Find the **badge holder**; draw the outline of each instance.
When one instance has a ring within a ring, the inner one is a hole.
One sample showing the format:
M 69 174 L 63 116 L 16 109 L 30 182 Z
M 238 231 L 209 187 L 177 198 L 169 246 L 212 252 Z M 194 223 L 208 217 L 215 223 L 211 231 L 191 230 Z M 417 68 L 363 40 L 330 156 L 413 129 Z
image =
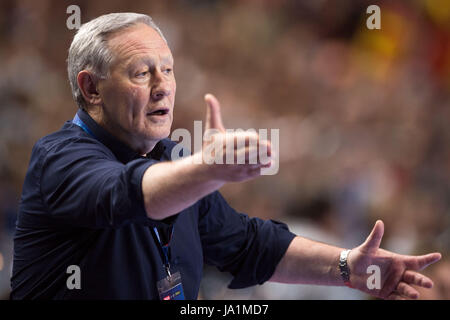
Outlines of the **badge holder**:
M 157 287 L 159 295 L 160 300 L 185 300 L 185 298 L 182 284 L 180 272 L 176 272 L 172 274 L 170 270 L 169 255 L 169 249 L 170 239 L 168 244 L 163 246 L 160 239 L 159 234 L 156 227 L 153 229 L 159 244 L 164 262 L 164 266 L 166 273 L 166 277 L 162 279 L 157 282 Z M 171 239 L 173 234 L 173 228 L 172 232 Z
M 182 285 L 180 272 L 173 273 L 172 275 L 169 270 L 169 275 L 162 279 L 157 282 L 157 286 L 159 294 L 160 300 L 185 300 L 184 293 Z

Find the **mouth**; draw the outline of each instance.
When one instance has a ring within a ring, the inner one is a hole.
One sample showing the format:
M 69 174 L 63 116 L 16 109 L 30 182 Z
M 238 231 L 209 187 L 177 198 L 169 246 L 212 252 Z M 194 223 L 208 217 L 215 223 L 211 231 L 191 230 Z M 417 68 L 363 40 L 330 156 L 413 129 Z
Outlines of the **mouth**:
M 152 111 L 147 113 L 148 116 L 163 116 L 169 113 L 169 108 L 166 108 L 162 107 L 164 108 L 159 108 L 155 109 Z

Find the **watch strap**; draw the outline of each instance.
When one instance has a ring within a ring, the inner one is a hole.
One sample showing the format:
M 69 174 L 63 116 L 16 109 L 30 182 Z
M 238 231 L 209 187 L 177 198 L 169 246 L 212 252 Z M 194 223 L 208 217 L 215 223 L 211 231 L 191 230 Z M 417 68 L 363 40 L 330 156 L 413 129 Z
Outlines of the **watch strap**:
M 344 250 L 340 253 L 339 266 L 340 274 L 343 281 L 346 286 L 352 288 L 352 286 L 350 282 L 350 270 L 348 266 L 347 259 L 349 254 L 351 250 Z

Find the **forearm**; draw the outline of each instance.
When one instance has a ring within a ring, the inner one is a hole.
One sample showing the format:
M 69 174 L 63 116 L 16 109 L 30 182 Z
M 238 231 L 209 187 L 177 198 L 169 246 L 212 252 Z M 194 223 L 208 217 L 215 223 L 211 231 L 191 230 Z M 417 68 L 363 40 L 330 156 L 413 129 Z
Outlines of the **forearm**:
M 193 158 L 199 155 L 194 155 L 180 160 L 158 163 L 148 168 L 144 174 L 142 182 L 142 188 L 145 208 L 148 217 L 157 220 L 161 220 L 178 213 L 184 209 L 190 206 L 203 197 L 220 188 L 225 182 L 213 178 L 210 173 L 207 165 L 194 163 Z
M 278 265 L 273 275 L 269 281 L 287 283 L 294 283 L 338 286 L 344 284 L 341 278 L 338 267 L 340 253 L 343 249 L 297 236 L 291 242 L 285 254 Z

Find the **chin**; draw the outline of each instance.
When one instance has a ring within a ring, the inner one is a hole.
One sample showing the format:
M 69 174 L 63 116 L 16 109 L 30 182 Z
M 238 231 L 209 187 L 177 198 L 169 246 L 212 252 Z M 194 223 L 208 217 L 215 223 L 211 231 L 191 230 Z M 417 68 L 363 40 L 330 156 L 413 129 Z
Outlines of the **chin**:
M 147 132 L 146 136 L 146 139 L 150 140 L 157 141 L 167 138 L 170 134 L 170 126 L 168 129 L 164 129 L 164 131 L 161 127 L 161 129 L 153 130 L 152 131 L 149 135 Z

